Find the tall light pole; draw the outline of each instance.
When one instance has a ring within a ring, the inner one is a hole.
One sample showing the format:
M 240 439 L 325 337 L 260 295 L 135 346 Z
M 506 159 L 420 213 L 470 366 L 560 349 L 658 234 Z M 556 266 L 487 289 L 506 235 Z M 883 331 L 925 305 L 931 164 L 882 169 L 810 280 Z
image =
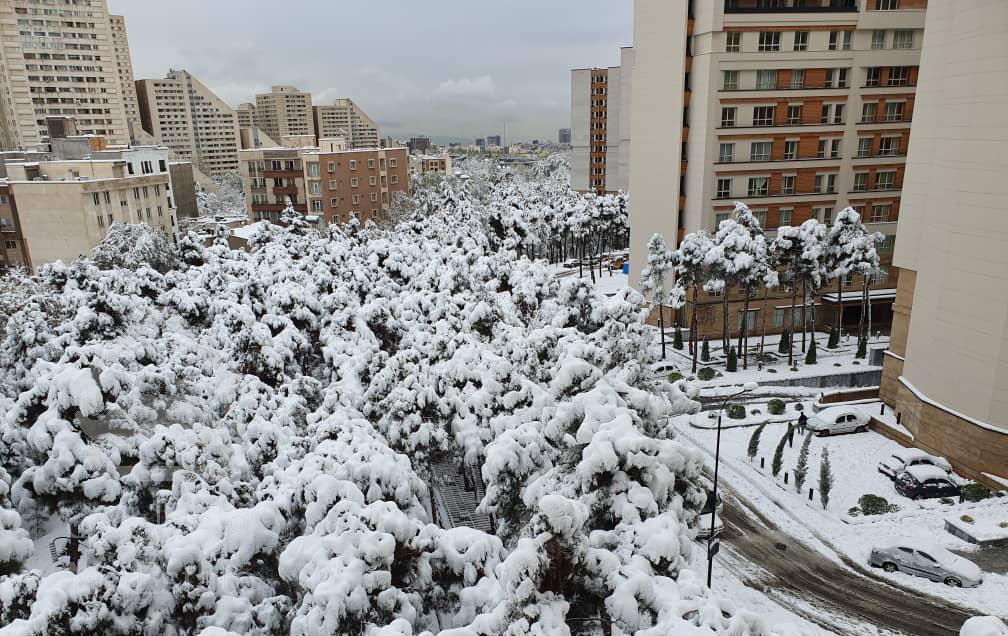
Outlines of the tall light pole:
M 713 491 L 711 495 L 711 504 L 712 508 L 707 550 L 708 567 L 707 572 L 707 588 L 711 589 L 712 579 L 712 570 L 713 560 L 716 553 L 714 547 L 717 507 L 720 446 L 723 414 L 728 402 L 742 395 L 758 388 L 758 384 L 754 382 L 749 382 L 744 385 L 742 390 L 726 397 L 722 403 L 718 416 Z

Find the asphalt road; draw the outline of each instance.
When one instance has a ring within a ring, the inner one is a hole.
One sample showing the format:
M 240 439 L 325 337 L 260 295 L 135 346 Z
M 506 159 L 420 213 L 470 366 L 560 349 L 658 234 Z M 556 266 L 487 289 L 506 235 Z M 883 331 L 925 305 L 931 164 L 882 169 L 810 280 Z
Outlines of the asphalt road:
M 908 636 L 957 636 L 962 623 L 973 614 L 945 600 L 899 587 L 888 582 L 859 572 L 869 570 L 865 565 L 850 562 L 844 567 L 826 558 L 818 552 L 781 531 L 768 519 L 746 507 L 730 490 L 725 500 L 724 517 L 725 529 L 721 537 L 722 547 L 715 566 L 729 567 L 746 585 L 760 590 L 791 611 L 830 632 L 847 636 L 855 625 L 863 626 L 857 630 L 862 633 L 902 634 Z

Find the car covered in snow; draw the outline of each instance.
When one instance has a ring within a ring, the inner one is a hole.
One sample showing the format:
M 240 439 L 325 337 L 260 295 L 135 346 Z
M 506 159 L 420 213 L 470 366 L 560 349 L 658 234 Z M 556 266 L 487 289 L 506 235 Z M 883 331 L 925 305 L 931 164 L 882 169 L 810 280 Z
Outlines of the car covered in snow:
M 865 413 L 856 407 L 848 406 L 838 406 L 824 409 L 808 418 L 808 429 L 818 435 L 823 436 L 845 433 L 862 432 L 867 431 L 870 419 Z
M 972 562 L 951 552 L 943 547 L 926 541 L 908 540 L 899 540 L 875 547 L 871 550 L 868 560 L 869 565 L 883 569 L 888 572 L 901 572 L 930 579 L 954 587 L 977 587 L 983 582 L 983 574 L 980 568 Z
M 937 466 L 926 464 L 919 464 L 907 468 L 898 474 L 894 480 L 895 489 L 901 494 L 911 499 L 950 497 L 959 497 L 961 491 L 960 487 L 945 470 Z
M 931 465 L 940 468 L 948 474 L 952 474 L 952 467 L 947 460 L 941 457 L 935 456 L 915 448 L 902 448 L 895 451 L 888 457 L 882 460 L 878 465 L 878 471 L 894 480 L 897 475 L 911 466 L 922 465 Z
M 723 501 L 719 494 L 717 497 L 716 516 L 714 513 L 714 506 L 711 505 L 711 498 L 709 492 L 708 497 L 697 521 L 698 539 L 706 539 L 710 537 L 713 530 L 713 535 L 717 536 L 721 534 L 724 528 L 724 524 L 722 519 Z

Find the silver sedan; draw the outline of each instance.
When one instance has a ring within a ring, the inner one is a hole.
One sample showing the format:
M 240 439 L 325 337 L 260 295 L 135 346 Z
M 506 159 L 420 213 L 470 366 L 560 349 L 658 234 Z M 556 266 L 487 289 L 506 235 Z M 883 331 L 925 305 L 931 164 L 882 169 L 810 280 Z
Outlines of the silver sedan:
M 883 568 L 887 572 L 901 572 L 922 577 L 954 587 L 977 587 L 983 582 L 982 572 L 978 566 L 970 561 L 952 553 L 943 547 L 935 545 L 925 545 L 914 542 L 906 541 L 878 547 L 872 549 L 868 561 L 870 566 Z

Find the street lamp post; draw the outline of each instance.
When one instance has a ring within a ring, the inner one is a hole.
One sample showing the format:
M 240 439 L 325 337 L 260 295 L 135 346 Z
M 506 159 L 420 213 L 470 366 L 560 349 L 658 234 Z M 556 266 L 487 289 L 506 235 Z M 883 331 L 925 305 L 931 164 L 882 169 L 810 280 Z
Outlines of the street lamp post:
M 718 415 L 713 490 L 711 497 L 711 504 L 712 508 L 707 550 L 708 567 L 707 572 L 707 588 L 711 589 L 712 579 L 712 567 L 715 554 L 714 545 L 717 509 L 717 502 L 720 446 L 723 414 L 728 402 L 744 394 L 755 390 L 759 386 L 754 382 L 749 382 L 744 385 L 742 390 L 726 397 L 722 404 Z

